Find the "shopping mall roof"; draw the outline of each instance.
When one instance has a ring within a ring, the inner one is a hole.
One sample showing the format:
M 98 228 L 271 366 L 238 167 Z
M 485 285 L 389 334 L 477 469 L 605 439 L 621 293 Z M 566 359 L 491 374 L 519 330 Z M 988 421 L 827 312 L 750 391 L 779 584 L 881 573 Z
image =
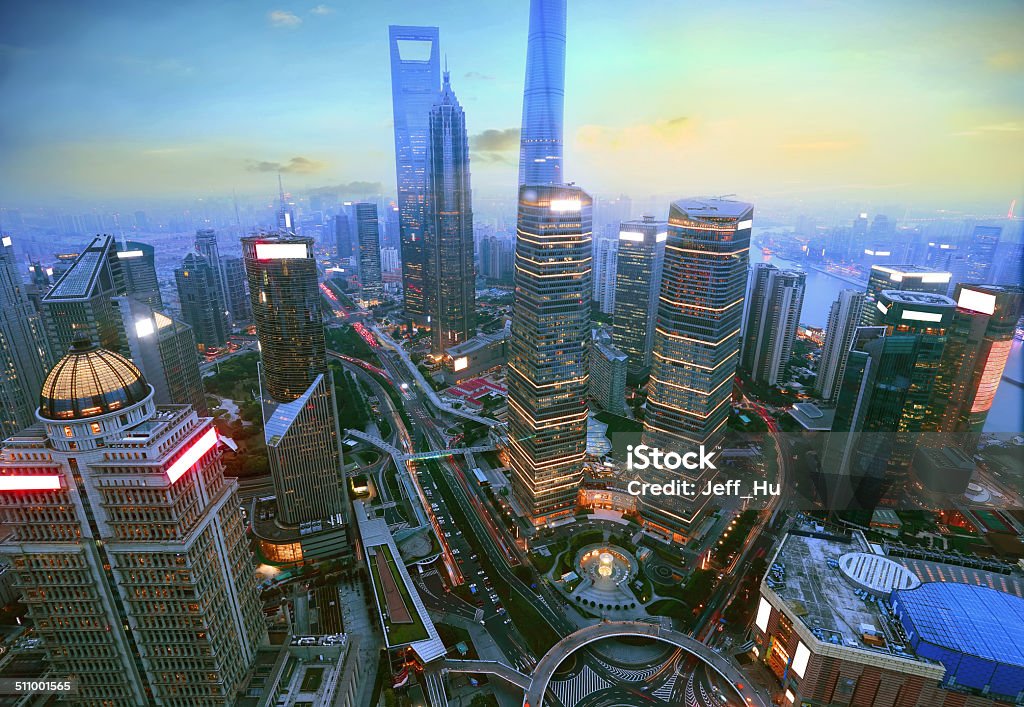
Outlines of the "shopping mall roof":
M 923 584 L 916 589 L 898 590 L 893 593 L 894 602 L 910 621 L 923 641 L 957 652 L 1008 665 L 1024 666 L 1024 644 L 1020 641 L 1024 633 L 1024 599 L 1016 596 L 985 587 L 954 583 L 933 582 Z

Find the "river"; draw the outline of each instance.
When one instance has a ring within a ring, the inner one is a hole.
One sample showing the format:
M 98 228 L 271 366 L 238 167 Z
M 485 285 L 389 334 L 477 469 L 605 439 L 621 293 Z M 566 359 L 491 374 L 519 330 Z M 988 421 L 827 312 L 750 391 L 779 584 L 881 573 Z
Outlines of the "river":
M 759 237 L 762 232 L 775 229 L 766 229 L 755 227 L 752 231 L 750 258 L 751 265 L 761 262 L 770 263 L 782 269 L 799 269 L 806 273 L 806 287 L 800 322 L 807 326 L 825 328 L 831 306 L 842 289 L 866 290 L 866 282 L 859 286 L 847 280 L 807 267 L 797 268 L 795 263 L 772 256 L 763 255 L 760 248 Z M 1013 344 L 1004 375 L 997 392 L 985 426 L 985 431 L 1020 434 L 1024 433 L 1024 388 L 1009 381 L 1005 377 L 1010 377 L 1024 383 L 1024 343 L 1017 339 Z

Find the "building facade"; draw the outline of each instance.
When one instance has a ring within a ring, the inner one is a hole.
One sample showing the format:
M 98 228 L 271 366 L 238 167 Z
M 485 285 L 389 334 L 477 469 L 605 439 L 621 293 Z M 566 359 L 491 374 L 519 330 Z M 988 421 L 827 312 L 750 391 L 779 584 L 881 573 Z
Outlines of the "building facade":
M 865 326 L 876 326 L 882 321 L 882 315 L 878 307 L 878 299 L 881 292 L 885 290 L 910 291 L 946 295 L 949 288 L 952 276 L 950 272 L 930 269 L 926 267 L 909 265 L 900 265 L 890 266 L 876 265 L 871 267 L 867 286 L 861 324 Z
M 595 401 L 600 408 L 616 415 L 626 415 L 625 390 L 628 360 L 625 353 L 616 348 L 608 336 L 602 333 L 594 336 L 590 357 L 590 375 L 589 392 L 591 399 Z
M 126 241 L 117 252 L 117 257 L 121 264 L 124 276 L 126 294 L 154 308 L 159 309 L 163 306 L 155 264 L 155 248 L 149 244 L 133 241 Z
M 158 405 L 173 404 L 188 404 L 200 415 L 207 415 L 206 397 L 199 365 L 199 356 L 192 328 L 186 324 L 129 297 L 118 297 L 117 301 L 127 341 L 131 360 L 138 367 L 154 390 L 154 400 Z
M 18 271 L 12 240 L 7 236 L 0 236 L 0 441 L 33 423 L 38 394 L 51 363 L 51 352 L 42 320 L 27 296 L 26 287 Z
M 341 472 L 343 465 L 332 375 L 327 366 L 317 269 L 312 238 L 281 235 L 245 237 L 242 241 L 255 324 L 261 352 L 260 372 L 265 436 L 277 502 L 279 525 L 298 531 L 304 526 L 343 534 L 344 499 Z
M 615 289 L 616 289 L 613 320 L 613 341 L 616 347 L 627 354 L 629 372 L 638 375 L 643 374 L 650 368 L 654 336 L 655 320 L 658 304 L 667 235 L 667 223 L 646 215 L 642 220 L 621 222 L 619 229 Z
M 182 317 L 192 328 L 198 349 L 203 352 L 221 348 L 226 344 L 230 329 L 220 286 L 219 270 L 218 263 L 212 263 L 198 253 L 190 253 L 183 259 L 181 267 L 175 270 L 175 275 Z
M 0 510 L 9 533 L 0 542 L 0 552 L 10 561 L 37 636 L 41 638 L 54 674 L 78 678 L 77 703 L 117 705 L 230 705 L 266 634 L 256 584 L 254 559 L 246 540 L 235 480 L 224 479 L 217 434 L 211 419 L 199 417 L 189 406 L 155 406 L 152 388 L 129 360 L 81 341 L 51 370 L 40 396 L 38 424 L 10 439 L 0 453 Z
M 830 309 L 824 345 L 815 382 L 815 394 L 833 404 L 838 396 L 839 384 L 844 374 L 847 358 L 856 330 L 860 322 L 864 305 L 864 293 L 850 289 L 841 291 Z
M 613 314 L 615 305 L 617 261 L 619 243 L 617 239 L 606 239 L 594 240 L 593 271 L 593 282 L 592 299 L 602 314 Z
M 117 244 L 113 235 L 96 236 L 83 251 L 73 258 L 72 263 L 43 297 L 41 301 L 47 335 L 54 355 L 61 355 L 69 349 L 74 341 L 80 338 L 87 338 L 107 350 L 127 354 L 127 345 L 120 327 L 120 316 L 113 298 L 127 293 L 121 263 L 117 256 Z
M 800 271 L 780 270 L 771 264 L 757 263 L 752 270 L 748 295 L 748 303 L 741 348 L 741 367 L 749 373 L 753 381 L 775 386 L 781 379 L 791 354 L 801 311 L 807 275 Z
M 432 353 L 440 356 L 450 347 L 465 342 L 473 336 L 475 329 L 475 290 L 473 217 L 471 195 L 469 145 L 464 112 L 451 88 L 449 73 L 446 69 L 440 97 L 430 111 L 428 136 L 426 209 L 427 217 L 424 248 L 425 279 L 427 283 L 427 307 L 432 335 Z
M 727 420 L 733 380 L 738 361 L 753 205 L 736 201 L 687 199 L 674 202 L 670 208 L 665 255 L 655 329 L 653 358 L 642 444 L 682 454 L 703 445 L 710 448 L 720 443 Z M 700 499 L 679 496 L 642 498 L 642 516 L 647 524 L 675 541 L 685 541 L 701 515 L 707 496 Z M 666 472 L 664 481 L 674 480 L 677 474 Z
M 566 37 L 566 0 L 531 0 L 523 105 L 519 170 L 519 184 L 540 185 L 548 184 L 556 185 L 564 183 L 563 158 L 563 127 Z
M 402 283 L 406 315 L 418 323 L 425 322 L 428 313 L 425 289 L 424 256 L 425 201 L 427 150 L 430 110 L 437 98 L 440 82 L 439 32 L 437 27 L 393 26 L 389 30 L 393 116 L 398 200 L 403 268 Z
M 361 202 L 353 205 L 353 211 L 355 215 L 358 241 L 358 255 L 360 290 L 360 298 L 364 307 L 372 307 L 381 303 L 383 294 L 383 284 L 381 264 L 378 215 L 376 203 Z
M 520 188 L 515 280 L 516 292 L 508 351 L 509 449 L 514 497 L 527 517 L 536 525 L 573 512 L 582 475 L 586 449 L 590 322 L 589 295 L 591 287 L 591 198 L 576 186 L 525 185 Z

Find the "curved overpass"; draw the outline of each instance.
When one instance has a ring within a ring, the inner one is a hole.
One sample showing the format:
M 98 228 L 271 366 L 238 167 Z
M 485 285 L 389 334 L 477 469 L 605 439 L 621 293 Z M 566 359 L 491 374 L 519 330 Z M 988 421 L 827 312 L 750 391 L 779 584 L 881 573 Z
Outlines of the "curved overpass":
M 769 701 L 751 687 L 747 678 L 725 658 L 694 638 L 680 632 L 657 625 L 640 622 L 604 622 L 581 629 L 559 641 L 543 656 L 534 669 L 530 686 L 524 696 L 524 707 L 541 707 L 544 695 L 552 676 L 559 664 L 575 651 L 591 643 L 608 638 L 636 636 L 644 636 L 677 646 L 700 659 L 725 680 L 744 698 L 746 704 L 758 707 L 768 707 Z

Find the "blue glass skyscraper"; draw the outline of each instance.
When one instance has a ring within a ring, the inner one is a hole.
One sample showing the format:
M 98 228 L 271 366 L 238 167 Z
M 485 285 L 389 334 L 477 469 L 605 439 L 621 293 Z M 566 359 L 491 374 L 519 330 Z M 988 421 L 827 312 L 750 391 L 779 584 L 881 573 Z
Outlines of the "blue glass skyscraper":
M 519 179 L 519 185 L 563 184 L 564 180 L 563 169 L 563 128 L 566 31 L 566 0 L 531 0 L 528 44 L 523 106 Z
M 427 180 L 427 226 L 425 230 L 425 272 L 428 289 L 431 293 L 430 308 L 433 352 L 438 354 L 469 339 L 474 333 L 475 300 L 473 256 L 474 242 L 470 179 L 470 164 L 465 115 L 451 87 L 449 74 L 446 69 L 441 94 L 430 113 Z
M 440 83 L 439 32 L 437 27 L 389 26 L 397 185 L 402 263 L 402 280 L 405 311 L 415 321 L 425 321 L 430 305 L 425 286 L 423 232 L 425 221 L 426 158 L 430 110 L 437 99 Z

